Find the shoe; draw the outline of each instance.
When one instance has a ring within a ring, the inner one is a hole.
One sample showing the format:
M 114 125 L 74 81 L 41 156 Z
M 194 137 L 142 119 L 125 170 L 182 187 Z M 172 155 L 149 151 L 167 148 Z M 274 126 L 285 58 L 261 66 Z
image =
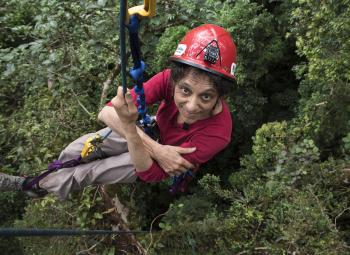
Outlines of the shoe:
M 24 177 L 17 176 L 5 174 L 0 172 L 0 191 L 16 191 L 21 190 L 22 184 L 25 179 Z
M 32 198 L 40 198 L 45 196 L 48 194 L 47 190 L 44 189 L 40 187 L 38 183 L 37 183 L 33 185 L 29 188 L 26 188 L 26 185 L 32 181 L 35 177 L 26 177 L 22 184 L 22 191 L 28 196 Z

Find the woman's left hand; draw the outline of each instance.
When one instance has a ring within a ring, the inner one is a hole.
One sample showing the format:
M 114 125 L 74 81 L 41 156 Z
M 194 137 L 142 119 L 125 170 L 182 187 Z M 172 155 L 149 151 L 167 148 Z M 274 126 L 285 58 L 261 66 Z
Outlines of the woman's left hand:
M 121 122 L 125 125 L 135 124 L 135 123 L 138 118 L 138 111 L 136 106 L 129 91 L 125 94 L 124 98 L 123 91 L 123 90 L 121 86 L 119 86 L 117 96 L 112 99 L 112 104 L 118 115 Z

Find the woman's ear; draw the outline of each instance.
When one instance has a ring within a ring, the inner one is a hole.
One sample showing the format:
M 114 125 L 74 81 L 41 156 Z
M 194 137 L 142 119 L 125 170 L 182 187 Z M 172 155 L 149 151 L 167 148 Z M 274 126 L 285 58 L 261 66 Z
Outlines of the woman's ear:
M 219 96 L 220 101 L 221 100 L 225 100 L 229 98 L 229 96 L 227 95 L 223 95 Z

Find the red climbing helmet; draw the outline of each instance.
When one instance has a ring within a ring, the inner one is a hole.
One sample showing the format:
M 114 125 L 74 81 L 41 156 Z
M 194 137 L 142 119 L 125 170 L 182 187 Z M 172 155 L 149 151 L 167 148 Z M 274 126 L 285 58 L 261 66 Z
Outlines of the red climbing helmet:
M 230 35 L 226 30 L 219 26 L 211 24 L 205 24 L 189 31 L 178 45 L 174 55 L 170 57 L 170 60 L 186 64 L 224 77 L 230 80 L 235 80 L 236 58 L 236 47 Z

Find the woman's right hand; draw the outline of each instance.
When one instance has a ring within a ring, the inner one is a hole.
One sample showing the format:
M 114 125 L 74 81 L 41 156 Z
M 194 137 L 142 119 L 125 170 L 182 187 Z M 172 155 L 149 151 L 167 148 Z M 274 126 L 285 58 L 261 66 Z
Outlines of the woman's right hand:
M 168 175 L 172 176 L 176 176 L 186 172 L 191 169 L 195 169 L 195 166 L 184 158 L 183 159 L 182 154 L 186 154 L 194 152 L 196 149 L 195 147 L 191 148 L 185 148 L 177 146 L 163 145 L 159 144 L 153 154 L 153 158 L 156 160 L 159 165 Z

